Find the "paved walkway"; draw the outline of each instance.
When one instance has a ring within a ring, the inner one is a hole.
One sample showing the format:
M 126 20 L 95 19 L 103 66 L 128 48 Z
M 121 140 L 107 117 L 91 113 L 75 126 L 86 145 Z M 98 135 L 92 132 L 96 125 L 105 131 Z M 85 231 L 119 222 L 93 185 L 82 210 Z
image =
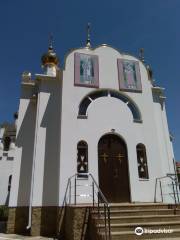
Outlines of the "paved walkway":
M 12 240 L 10 239 L 19 240 L 53 240 L 53 238 L 39 237 L 24 236 L 13 234 L 4 234 L 0 233 L 0 240 Z

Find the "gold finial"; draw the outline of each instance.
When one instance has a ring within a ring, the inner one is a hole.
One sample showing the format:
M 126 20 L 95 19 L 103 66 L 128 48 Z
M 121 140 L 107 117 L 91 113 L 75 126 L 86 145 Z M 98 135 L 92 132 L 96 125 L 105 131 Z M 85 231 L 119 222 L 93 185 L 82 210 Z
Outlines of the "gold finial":
M 91 25 L 89 22 L 87 25 L 87 34 L 86 47 L 90 48 L 91 46 L 90 33 L 90 29 Z
M 50 33 L 49 38 L 49 50 L 53 50 L 53 35 L 54 34 Z
M 140 51 L 139 56 L 140 60 L 144 63 L 145 62 L 144 55 L 144 48 L 141 48 Z

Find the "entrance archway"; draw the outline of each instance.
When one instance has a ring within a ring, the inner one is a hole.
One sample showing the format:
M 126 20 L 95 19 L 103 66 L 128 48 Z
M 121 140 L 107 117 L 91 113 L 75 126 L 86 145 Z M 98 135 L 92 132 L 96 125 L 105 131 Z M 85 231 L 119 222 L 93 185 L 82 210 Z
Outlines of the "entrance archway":
M 105 196 L 109 202 L 130 202 L 129 176 L 128 167 L 128 163 L 127 148 L 125 142 L 118 136 L 114 134 L 106 134 L 99 140 L 98 147 L 98 155 L 99 177 L 99 184 L 100 188 Z

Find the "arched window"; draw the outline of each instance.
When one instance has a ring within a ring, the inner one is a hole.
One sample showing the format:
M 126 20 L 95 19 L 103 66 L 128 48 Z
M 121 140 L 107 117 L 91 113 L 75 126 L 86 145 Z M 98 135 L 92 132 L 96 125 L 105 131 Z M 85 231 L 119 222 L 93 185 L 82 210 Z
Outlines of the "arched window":
M 142 144 L 138 144 L 136 148 L 137 152 L 137 156 L 138 170 L 139 178 L 144 179 L 149 179 L 148 169 L 147 160 L 146 149 L 144 145 Z
M 84 174 L 88 173 L 88 146 L 86 142 L 84 141 L 80 141 L 77 145 L 77 172 L 80 178 L 81 177 L 85 177 Z
M 11 142 L 11 138 L 7 136 L 7 137 L 4 138 L 4 151 L 9 151 L 10 144 Z
M 131 112 L 132 113 L 134 122 L 142 122 L 141 116 L 140 112 L 138 108 L 135 104 L 129 97 L 124 95 L 120 92 L 115 90 L 103 89 L 105 90 L 99 90 L 92 92 L 82 100 L 79 106 L 79 110 L 78 115 L 79 118 L 87 118 L 87 110 L 90 104 L 98 98 L 103 97 L 108 97 L 106 96 L 112 97 L 118 99 L 126 104 L 127 104 L 127 106 Z

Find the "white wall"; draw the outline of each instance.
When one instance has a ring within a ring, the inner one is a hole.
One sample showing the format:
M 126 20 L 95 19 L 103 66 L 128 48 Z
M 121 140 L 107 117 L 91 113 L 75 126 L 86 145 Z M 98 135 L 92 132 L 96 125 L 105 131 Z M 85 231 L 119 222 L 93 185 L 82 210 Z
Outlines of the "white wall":
M 61 85 L 59 77 L 57 78 L 46 77 L 45 75 L 38 75 L 36 80 L 29 86 L 25 84 L 22 84 L 22 96 L 20 102 L 18 123 L 17 138 L 16 144 L 17 146 L 15 158 L 16 162 L 13 173 L 13 187 L 10 200 L 10 206 L 29 206 L 31 198 L 31 201 L 32 206 L 53 206 L 58 205 L 58 191 L 59 187 L 58 183 L 59 175 L 59 167 L 60 129 L 60 113 L 61 91 L 60 87 Z M 37 95 L 36 101 L 33 97 L 35 90 Z
M 10 174 L 11 176 L 13 171 L 14 155 L 14 150 L 11 150 L 7 152 L 3 152 L 3 150 L 0 150 L 0 205 L 4 205 L 8 203 L 8 197 L 9 199 L 8 192 L 8 185 Z M 4 155 L 7 154 L 7 156 Z
M 31 99 L 33 92 L 33 86 L 26 86 L 22 85 L 22 95 L 20 101 L 19 109 L 19 113 L 17 125 L 16 146 L 14 166 L 13 169 L 12 188 L 10 196 L 10 201 L 9 206 L 13 207 L 16 206 L 28 206 L 29 202 L 30 194 L 31 181 L 32 165 L 33 154 L 34 144 L 35 122 L 36 116 L 36 103 L 33 101 Z
M 39 87 L 38 102 L 37 112 L 36 127 L 36 145 L 34 151 L 34 173 L 33 196 L 33 200 L 32 202 L 33 206 L 54 206 L 58 205 L 59 175 L 59 164 L 60 160 L 59 156 L 60 142 L 60 117 L 61 87 L 60 78 L 54 79 L 48 79 L 44 76 L 40 81 Z

